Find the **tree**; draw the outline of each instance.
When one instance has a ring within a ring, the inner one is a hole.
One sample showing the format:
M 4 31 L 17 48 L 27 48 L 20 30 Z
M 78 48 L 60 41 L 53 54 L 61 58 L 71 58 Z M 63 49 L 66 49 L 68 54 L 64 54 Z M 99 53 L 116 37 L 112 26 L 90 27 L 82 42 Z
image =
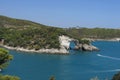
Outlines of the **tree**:
M 113 80 L 120 80 L 120 72 L 116 74 L 115 74 L 112 79 Z
M 55 77 L 53 76 L 51 76 L 49 80 L 55 80 Z
M 2 69 L 6 67 L 7 67 L 7 66 L 9 62 L 9 61 L 13 59 L 13 56 L 9 54 L 10 53 L 6 50 L 2 48 L 0 48 L 0 69 Z
M 10 53 L 6 50 L 2 48 L 0 48 L 0 70 L 6 68 L 9 62 L 9 61 L 13 59 L 13 56 L 9 54 Z M 0 78 L 0 80 L 20 80 L 20 78 L 15 76 L 6 75 L 2 75 L 1 73 Z
M 0 80 L 20 80 L 20 78 L 16 76 L 3 75 L 0 75 Z

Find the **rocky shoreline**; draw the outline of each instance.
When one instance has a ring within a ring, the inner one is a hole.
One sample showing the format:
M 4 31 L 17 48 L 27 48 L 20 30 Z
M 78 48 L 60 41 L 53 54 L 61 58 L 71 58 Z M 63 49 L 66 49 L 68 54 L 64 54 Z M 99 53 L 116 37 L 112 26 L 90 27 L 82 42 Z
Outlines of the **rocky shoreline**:
M 80 45 L 76 45 L 74 49 L 76 50 L 87 51 L 98 51 L 100 50 L 96 47 L 90 44 L 89 45 L 87 44 L 78 44 Z
M 120 38 L 116 38 L 106 39 L 96 39 L 88 38 L 84 38 L 82 39 L 88 40 L 92 42 L 93 41 L 115 41 L 120 42 Z
M 67 54 L 69 54 L 69 50 L 68 49 L 70 44 L 70 40 L 71 40 L 69 37 L 65 36 L 59 36 L 60 48 L 61 49 L 50 48 L 52 49 L 45 49 L 43 48 L 38 50 L 32 49 L 26 49 L 22 47 L 13 47 L 2 44 L 0 46 L 8 49 L 13 50 L 25 52 L 30 52 L 39 53 L 43 53 L 56 54 L 64 54 L 62 55 Z
M 8 49 L 13 50 L 25 52 L 30 52 L 39 53 L 43 53 L 56 54 L 69 54 L 69 52 L 67 48 L 65 47 L 69 47 L 69 39 L 68 41 L 69 38 L 65 36 L 59 36 L 60 48 L 61 49 L 50 48 L 52 49 L 45 49 L 43 48 L 38 50 L 32 49 L 26 49 L 22 47 L 13 47 L 2 44 L 0 46 Z
M 13 50 L 25 52 L 30 52 L 39 53 L 43 53 L 56 54 L 69 54 L 70 43 L 71 41 L 75 41 L 75 39 L 70 38 L 67 36 L 61 35 L 63 36 L 59 36 L 60 48 L 61 49 L 50 48 L 52 49 L 43 49 L 45 48 L 37 50 L 33 49 L 26 49 L 22 47 L 13 47 L 2 44 L 0 46 L 8 49 Z M 90 44 L 89 45 L 87 44 L 79 44 L 79 43 L 75 46 L 74 50 L 88 51 L 97 51 L 100 50 L 96 47 Z M 76 41 L 77 43 L 77 40 Z
M 70 52 L 65 49 L 53 49 L 55 48 L 49 49 L 42 49 L 38 50 L 32 49 L 31 50 L 18 47 L 12 47 L 4 45 L 2 45 L 0 46 L 11 50 L 13 50 L 25 52 L 29 52 L 40 53 L 44 53 L 57 54 L 68 54 Z
M 61 49 L 50 48 L 52 49 L 38 49 L 40 50 L 30 49 L 31 50 L 20 47 L 13 47 L 1 44 L 0 45 L 2 47 L 12 50 L 20 51 L 24 52 L 28 52 L 41 53 L 57 54 L 69 54 L 70 44 L 71 41 L 76 40 L 68 37 L 68 36 L 61 35 L 63 36 L 59 36 L 60 48 Z M 74 49 L 74 50 L 89 51 L 98 51 L 100 50 L 96 47 L 90 44 L 77 44 Z M 106 39 L 97 39 L 85 38 L 83 39 L 88 40 L 92 42 L 93 41 L 120 41 L 120 38 Z

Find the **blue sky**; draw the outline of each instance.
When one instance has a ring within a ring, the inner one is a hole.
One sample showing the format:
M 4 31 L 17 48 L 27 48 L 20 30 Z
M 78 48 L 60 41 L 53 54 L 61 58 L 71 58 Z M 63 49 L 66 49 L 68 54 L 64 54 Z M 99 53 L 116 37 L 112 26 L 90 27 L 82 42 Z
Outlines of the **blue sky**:
M 120 0 L 0 0 L 0 15 L 3 15 L 15 18 L 25 19 L 33 21 L 47 25 L 53 26 L 64 27 L 73 27 L 77 26 L 84 27 L 90 27 L 88 28 L 96 27 L 113 28 L 120 28 Z

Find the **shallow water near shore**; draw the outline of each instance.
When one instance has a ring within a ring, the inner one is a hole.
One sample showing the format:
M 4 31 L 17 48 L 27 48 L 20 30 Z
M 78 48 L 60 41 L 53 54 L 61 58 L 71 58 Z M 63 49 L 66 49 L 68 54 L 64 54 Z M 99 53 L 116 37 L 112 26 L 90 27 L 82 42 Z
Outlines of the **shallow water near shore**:
M 96 41 L 98 42 L 93 42 L 92 44 L 98 47 L 101 50 L 98 52 L 90 52 L 72 51 L 71 49 L 70 54 L 71 55 L 53 55 L 45 54 L 31 53 L 19 52 L 11 50 L 10 51 L 11 54 L 14 55 L 14 60 L 11 61 L 9 66 L 8 67 L 8 68 L 1 72 L 4 74 L 15 75 L 21 77 L 21 80 L 49 80 L 50 76 L 54 75 L 56 79 L 57 80 L 89 80 L 94 77 L 97 76 L 102 80 L 106 78 L 107 78 L 110 80 L 114 74 L 120 71 L 120 42 L 114 42 Z

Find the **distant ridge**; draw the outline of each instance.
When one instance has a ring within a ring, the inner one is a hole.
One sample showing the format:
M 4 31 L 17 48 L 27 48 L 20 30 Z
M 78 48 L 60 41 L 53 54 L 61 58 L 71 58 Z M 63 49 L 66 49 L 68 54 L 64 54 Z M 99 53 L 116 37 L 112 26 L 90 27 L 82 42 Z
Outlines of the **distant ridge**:
M 47 28 L 47 26 L 42 24 L 31 21 L 27 20 L 19 19 L 11 18 L 6 16 L 0 15 L 0 28 L 2 26 L 3 27 L 7 27 L 3 25 L 7 24 L 6 25 L 19 26 L 20 27 L 21 26 L 25 26 L 26 25 L 38 27 L 39 26 L 40 27 L 44 26 L 42 27 L 46 26 Z

